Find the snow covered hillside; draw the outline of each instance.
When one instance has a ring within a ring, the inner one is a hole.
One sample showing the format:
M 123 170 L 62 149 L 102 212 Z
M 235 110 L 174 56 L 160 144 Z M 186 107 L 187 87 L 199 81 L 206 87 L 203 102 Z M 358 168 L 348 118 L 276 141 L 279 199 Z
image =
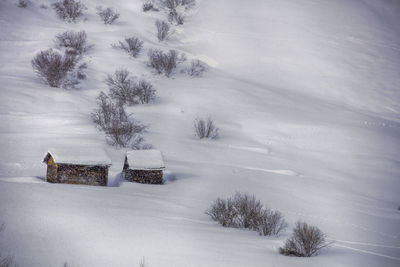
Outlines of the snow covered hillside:
M 400 266 L 400 102 L 400 0 L 217 0 L 198 0 L 183 25 L 175 27 L 168 41 L 158 42 L 154 22 L 166 16 L 161 12 L 142 12 L 142 0 L 85 0 L 84 19 L 71 23 L 60 20 L 50 6 L 51 0 L 31 0 L 27 8 L 19 8 L 16 0 L 0 0 L 0 224 L 4 223 L 5 229 L 0 239 L 0 251 L 5 255 L 13 255 L 18 266 L 76 266 L 138 266 L 143 256 L 148 267 L 166 266 Z M 104 79 L 119 68 L 127 68 L 133 75 L 151 80 L 159 96 L 154 103 L 128 107 L 135 118 L 149 125 L 146 141 L 162 151 L 167 169 L 166 185 L 143 185 L 120 180 L 125 151 L 106 145 L 104 134 L 96 129 L 90 118 L 99 93 L 108 89 Z M 84 30 L 94 47 L 84 59 L 88 63 L 87 78 L 78 89 L 51 88 L 38 78 L 32 69 L 31 60 L 39 51 L 54 47 L 54 36 L 67 30 Z M 45 183 L 46 166 L 41 162 L 49 148 L 58 146 L 103 147 L 112 160 L 108 188 Z M 227 197 L 238 191 L 254 194 L 269 207 L 282 212 L 291 227 L 278 237 L 261 237 L 256 232 L 222 227 L 210 219 L 204 212 L 217 197 Z M 277 250 L 290 235 L 293 226 L 298 219 L 320 227 L 334 244 L 314 258 L 283 257 Z M 203 77 L 193 78 L 178 72 L 171 79 L 156 74 L 146 65 L 150 48 L 174 49 L 211 66 Z M 194 136 L 193 121 L 196 117 L 212 117 L 219 128 L 220 136 L 217 140 L 199 140 Z M 110 45 L 133 35 L 144 41 L 143 52 L 135 59 Z M 111 25 L 105 25 L 96 14 L 97 5 L 116 8 L 122 16 Z

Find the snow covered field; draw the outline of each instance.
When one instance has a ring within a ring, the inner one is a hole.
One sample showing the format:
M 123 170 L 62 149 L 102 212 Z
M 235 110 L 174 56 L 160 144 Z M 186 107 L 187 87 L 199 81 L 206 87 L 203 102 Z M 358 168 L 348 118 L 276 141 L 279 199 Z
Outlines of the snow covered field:
M 13 255 L 18 266 L 62 266 L 65 261 L 71 266 L 138 266 L 143 256 L 148 266 L 400 266 L 400 161 L 400 2 L 396 0 L 248 0 L 197 0 L 197 5 L 183 26 L 175 27 L 175 32 L 168 41 L 159 43 L 155 35 L 154 22 L 165 15 L 155 12 L 142 13 L 142 0 L 118 0 L 86 1 L 85 20 L 75 24 L 61 21 L 52 9 L 38 8 L 43 3 L 49 5 L 51 1 L 34 1 L 25 9 L 17 7 L 16 1 L 0 0 L 0 221 L 6 228 L 0 240 L 2 254 Z M 104 78 L 119 68 L 126 68 L 138 77 L 145 77 L 153 83 L 159 96 L 155 103 L 128 108 L 136 118 L 150 125 L 145 140 L 162 151 L 167 169 L 166 185 L 144 185 L 121 181 L 118 176 L 122 169 L 125 151 L 108 146 L 103 135 L 91 123 L 89 114 L 93 110 L 98 92 L 107 90 Z M 87 77 L 80 89 L 68 90 L 47 87 L 33 72 L 30 61 L 40 51 L 54 46 L 55 35 L 69 29 L 86 31 L 90 43 L 96 45 L 86 58 L 88 65 Z M 50 184 L 44 181 L 46 166 L 41 163 L 48 148 L 60 146 L 103 146 L 112 160 L 108 187 Z M 237 191 L 253 193 L 268 206 L 283 213 L 290 227 L 278 237 L 261 237 L 255 232 L 220 227 L 204 213 L 214 199 L 231 195 Z M 284 257 L 276 251 L 291 233 L 292 226 L 299 219 L 317 225 L 336 243 L 314 258 Z M 178 49 L 190 58 L 198 58 L 210 64 L 210 69 L 202 78 L 192 78 L 178 72 L 172 79 L 155 75 L 146 65 L 148 48 Z M 201 142 L 194 137 L 193 119 L 212 116 L 220 130 L 220 139 Z M 144 40 L 144 50 L 136 60 L 110 45 L 132 35 Z M 113 25 L 104 25 L 97 16 L 95 8 L 100 4 L 117 8 L 122 15 Z

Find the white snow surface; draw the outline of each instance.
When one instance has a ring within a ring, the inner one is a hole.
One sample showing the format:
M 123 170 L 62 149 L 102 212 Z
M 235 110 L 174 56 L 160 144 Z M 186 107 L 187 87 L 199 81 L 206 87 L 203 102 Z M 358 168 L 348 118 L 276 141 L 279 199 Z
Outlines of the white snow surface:
M 97 147 L 85 146 L 83 145 L 79 147 L 61 147 L 53 148 L 49 149 L 45 156 L 49 153 L 53 158 L 53 160 L 57 163 L 83 165 L 111 165 L 112 163 L 110 159 L 102 147 Z
M 199 0 L 182 26 L 173 26 L 174 33 L 166 42 L 157 42 L 154 23 L 158 19 L 166 19 L 162 12 L 141 12 L 142 0 L 86 0 L 85 18 L 73 24 L 61 21 L 50 7 L 51 0 L 30 1 L 28 8 L 18 8 L 15 0 L 0 0 L 0 222 L 6 226 L 0 238 L 1 255 L 12 255 L 19 266 L 76 266 L 138 266 L 143 256 L 147 266 L 264 266 L 400 266 L 400 260 L 400 125 L 400 2 L 396 0 L 217 0 Z M 133 75 L 151 80 L 159 96 L 154 103 L 129 107 L 127 112 L 149 126 L 145 141 L 162 151 L 167 168 L 165 185 L 143 185 L 119 180 L 127 150 L 107 146 L 104 134 L 96 129 L 90 119 L 90 113 L 96 106 L 96 96 L 107 89 L 104 79 L 118 68 L 127 68 Z M 83 59 L 88 63 L 87 76 L 80 89 L 68 90 L 47 87 L 33 72 L 30 61 L 40 51 L 54 46 L 54 36 L 67 30 L 84 30 L 94 47 Z M 46 166 L 42 163 L 43 155 L 50 147 L 102 147 L 112 161 L 108 187 L 45 183 Z M 229 197 L 237 191 L 252 193 L 269 207 L 281 211 L 290 227 L 278 237 L 262 237 L 252 231 L 224 228 L 212 221 L 204 212 L 217 197 Z M 150 48 L 173 49 L 206 62 L 211 68 L 200 78 L 191 78 L 177 71 L 171 79 L 156 75 L 147 66 L 147 53 Z M 315 258 L 284 257 L 277 252 L 298 219 L 319 227 L 333 244 Z M 221 133 L 218 140 L 198 140 L 194 135 L 193 124 L 194 118 L 211 116 Z M 132 35 L 144 41 L 143 52 L 135 59 L 110 46 Z M 120 17 L 113 25 L 104 25 L 96 14 L 97 5 L 119 9 Z
M 151 169 L 156 170 L 164 169 L 165 167 L 161 151 L 153 149 L 148 149 L 146 150 L 135 150 L 127 151 L 126 155 L 128 164 L 129 165 L 129 169 L 134 170 L 147 170 Z

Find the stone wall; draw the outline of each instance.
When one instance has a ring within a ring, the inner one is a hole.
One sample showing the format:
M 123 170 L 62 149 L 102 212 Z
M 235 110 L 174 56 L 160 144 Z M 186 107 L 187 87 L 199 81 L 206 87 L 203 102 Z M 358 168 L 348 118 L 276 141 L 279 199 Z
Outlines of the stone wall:
M 56 180 L 57 178 L 57 165 L 53 164 L 48 164 L 47 169 L 47 171 L 46 180 L 50 182 Z
M 132 170 L 126 169 L 123 171 L 124 177 L 125 179 L 132 182 L 136 182 L 146 184 L 162 184 L 163 182 L 163 171 L 161 170 Z
M 47 174 L 47 181 L 53 183 L 83 184 L 90 185 L 94 185 L 107 186 L 108 176 L 108 167 L 104 166 L 89 166 L 77 165 L 61 164 L 57 164 L 56 176 L 52 175 L 48 175 L 54 173 L 53 166 L 48 165 Z

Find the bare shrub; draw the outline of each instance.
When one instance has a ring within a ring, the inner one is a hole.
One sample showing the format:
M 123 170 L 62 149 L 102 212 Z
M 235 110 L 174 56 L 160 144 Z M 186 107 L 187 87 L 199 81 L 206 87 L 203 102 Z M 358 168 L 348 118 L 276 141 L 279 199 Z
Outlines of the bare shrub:
M 14 267 L 18 266 L 14 263 L 14 257 L 10 256 L 7 256 L 7 257 L 0 259 L 0 267 Z
M 152 10 L 153 10 L 154 7 L 152 3 L 146 2 L 144 4 L 143 2 L 142 9 L 145 13 L 146 12 Z
M 182 6 L 185 6 L 185 8 L 190 8 L 194 6 L 195 6 L 196 2 L 196 0 L 180 0 Z
M 139 263 L 139 267 L 146 267 L 145 260 L 145 259 L 146 258 L 142 257 Z
M 139 98 L 140 103 L 145 104 L 152 102 L 155 99 L 156 95 L 156 91 L 153 87 L 152 84 L 145 80 L 139 80 L 141 81 L 137 82 L 135 86 L 137 94 Z
M 288 225 L 284 219 L 282 214 L 278 211 L 274 211 L 267 208 L 265 208 L 258 220 L 256 227 L 256 229 L 259 233 L 259 234 L 264 236 L 277 235 L 288 226 Z
M 194 123 L 194 127 L 196 136 L 200 139 L 208 138 L 210 139 L 214 139 L 218 138 L 218 130 L 219 130 L 215 125 L 214 121 L 210 118 L 206 119 L 208 120 L 197 118 L 199 119 L 195 119 Z
M 178 6 L 180 2 L 179 0 L 162 0 L 161 2 L 162 6 L 168 9 L 173 10 L 171 9 L 176 9 Z
M 85 31 L 74 32 L 72 31 L 67 31 L 57 35 L 55 41 L 57 47 L 60 48 L 65 48 L 67 54 L 81 55 L 89 50 L 94 46 L 87 43 L 87 36 L 85 32 Z
M 171 23 L 175 22 L 179 25 L 182 25 L 184 22 L 184 15 L 181 13 L 180 13 L 174 9 L 169 11 L 168 12 L 168 21 Z
M 40 6 L 40 8 L 45 9 L 49 8 L 48 7 L 47 5 L 42 3 Z
M 283 247 L 279 248 L 280 253 L 287 256 L 291 255 L 301 257 L 310 257 L 319 253 L 321 249 L 331 244 L 326 242 L 325 237 L 326 236 L 320 229 L 315 226 L 308 225 L 307 223 L 298 221 L 294 229 L 291 238 L 287 239 Z
M 214 201 L 210 208 L 206 211 L 206 214 L 210 216 L 212 220 L 216 221 L 225 227 L 236 227 L 236 224 L 235 219 L 237 215 L 237 211 L 234 207 L 233 201 L 229 198 L 226 200 L 219 198 L 218 199 Z
M 87 68 L 87 64 L 86 63 L 82 63 L 78 65 L 73 69 L 73 70 L 68 73 L 62 85 L 65 88 L 77 88 L 77 87 L 80 83 L 82 80 L 86 79 L 86 74 L 85 72 Z
M 183 14 L 177 13 L 176 14 L 174 17 L 174 19 L 178 25 L 183 25 L 184 23 L 184 18 Z
M 58 16 L 62 19 L 71 22 L 76 22 L 77 18 L 81 17 L 82 16 L 83 12 L 86 8 L 86 6 L 81 1 L 69 0 L 59 0 L 51 5 L 55 10 Z
M 194 6 L 196 1 L 194 0 L 161 0 L 161 6 L 169 10 L 174 10 L 181 6 L 185 7 L 186 9 L 190 8 Z
M 273 235 L 278 235 L 287 225 L 280 212 L 271 210 L 263 206 L 263 204 L 253 196 L 241 193 L 237 193 L 232 197 L 226 199 L 226 200 L 218 198 L 206 212 L 214 221 L 216 221 L 225 227 L 243 228 L 258 231 L 262 235 L 266 236 Z
M 180 54 L 175 50 L 169 50 L 168 53 L 164 54 L 163 58 L 164 66 L 164 73 L 167 77 L 171 77 L 170 76 L 175 69 L 176 69 L 177 65 L 185 61 L 187 59 L 186 58 L 185 54 Z
M 147 127 L 135 120 L 126 118 L 126 119 L 120 121 L 116 120 L 112 120 L 112 123 L 106 132 L 108 144 L 118 147 L 123 148 L 141 149 L 141 145 L 144 140 L 143 134 Z
M 119 18 L 120 14 L 115 10 L 109 7 L 105 9 L 104 10 L 102 6 L 98 6 L 97 9 L 97 13 L 100 17 L 103 20 L 104 24 L 111 24 L 116 20 Z
M 119 109 L 123 106 L 119 106 L 115 104 L 109 96 L 108 96 L 103 92 L 101 92 L 97 99 L 98 108 L 92 113 L 91 114 L 91 118 L 94 124 L 100 129 L 104 131 L 106 131 L 111 123 L 112 119 L 118 115 L 119 113 Z
M 192 60 L 189 67 L 187 68 L 186 73 L 190 76 L 195 77 L 199 77 L 203 75 L 203 74 L 207 69 L 207 65 L 203 62 L 199 60 Z
M 180 25 L 184 23 L 184 15 L 180 12 L 178 12 L 179 8 L 181 10 L 183 9 L 179 7 L 183 7 L 186 10 L 194 6 L 195 4 L 195 0 L 162 0 L 161 2 L 161 6 L 165 9 L 167 10 L 168 15 L 168 19 L 171 23 L 175 21 L 178 25 Z
M 142 10 L 145 12 L 150 11 L 159 11 L 159 10 L 155 5 L 154 0 L 145 0 L 142 6 Z
M 5 256 L 5 258 L 2 254 L 2 252 L 0 249 L 0 267 L 16 267 L 16 265 L 12 256 Z M 0 235 L 1 235 L 5 228 L 4 224 L 1 224 L 0 227 Z
M 170 28 L 169 24 L 164 21 L 157 20 L 155 24 L 157 29 L 157 37 L 160 42 L 165 40 L 170 34 Z
M 106 82 L 109 87 L 110 93 L 110 97 L 119 103 L 119 105 L 123 105 L 127 104 L 129 105 L 133 105 L 138 103 L 138 94 L 137 90 L 135 86 L 135 78 L 131 77 L 129 71 L 125 69 L 121 69 L 114 72 L 114 76 L 108 75 Z
M 67 31 L 57 35 L 55 39 L 55 43 L 58 48 L 63 48 L 67 56 L 74 57 L 75 61 L 75 65 L 68 73 L 62 85 L 63 87 L 68 88 L 75 88 L 79 85 L 82 80 L 86 79 L 86 75 L 85 72 L 87 68 L 87 64 L 83 62 L 84 63 L 77 64 L 83 57 L 83 55 L 91 49 L 93 45 L 87 43 L 87 36 L 85 31 L 75 32 L 71 31 Z
M 175 50 L 169 50 L 169 52 L 165 53 L 160 50 L 156 49 L 149 51 L 149 66 L 153 68 L 158 72 L 156 73 L 162 74 L 162 73 L 169 77 L 176 68 L 178 64 L 183 63 L 186 59 L 186 58 L 184 54 L 180 54 Z
M 139 38 L 133 37 L 129 37 L 131 38 L 126 38 L 124 42 L 119 41 L 119 44 L 112 46 L 115 48 L 121 49 L 125 51 L 130 55 L 135 58 L 136 58 L 142 49 L 143 45 L 143 40 L 142 42 Z
M 64 81 L 70 71 L 72 71 L 75 67 L 76 62 L 75 60 L 75 56 L 67 54 L 63 55 L 58 52 L 48 49 L 49 50 L 42 51 L 37 54 L 32 61 L 32 66 L 39 77 L 43 79 L 46 83 L 52 87 L 60 87 Z
M 260 201 L 256 199 L 254 195 L 244 194 L 240 193 L 236 193 L 232 199 L 234 207 L 236 211 L 235 223 L 235 227 L 240 228 L 246 228 L 256 230 L 258 227 L 259 218 L 263 215 L 263 206 Z
M 102 91 L 97 100 L 98 107 L 91 115 L 92 120 L 99 129 L 105 132 L 107 141 L 110 145 L 123 148 L 141 149 L 144 139 L 142 135 L 148 127 L 144 125 L 127 115 L 123 106 L 118 103 L 114 103 L 111 98 L 104 93 Z
M 125 69 L 121 69 L 116 71 L 113 76 L 108 75 L 106 82 L 109 87 L 110 93 L 110 97 L 114 100 L 120 105 L 134 105 L 140 103 L 142 104 L 149 103 L 155 99 L 156 95 L 156 91 L 151 84 L 147 81 L 143 79 L 137 82 L 134 77 L 131 77 L 129 72 Z
M 19 0 L 18 3 L 18 7 L 22 8 L 26 8 L 28 5 L 28 1 L 24 0 Z
M 155 69 L 159 75 L 160 74 L 163 73 L 165 62 L 164 64 L 165 58 L 164 54 L 161 50 L 155 49 L 154 50 L 150 50 L 148 54 L 149 58 L 149 66 Z

